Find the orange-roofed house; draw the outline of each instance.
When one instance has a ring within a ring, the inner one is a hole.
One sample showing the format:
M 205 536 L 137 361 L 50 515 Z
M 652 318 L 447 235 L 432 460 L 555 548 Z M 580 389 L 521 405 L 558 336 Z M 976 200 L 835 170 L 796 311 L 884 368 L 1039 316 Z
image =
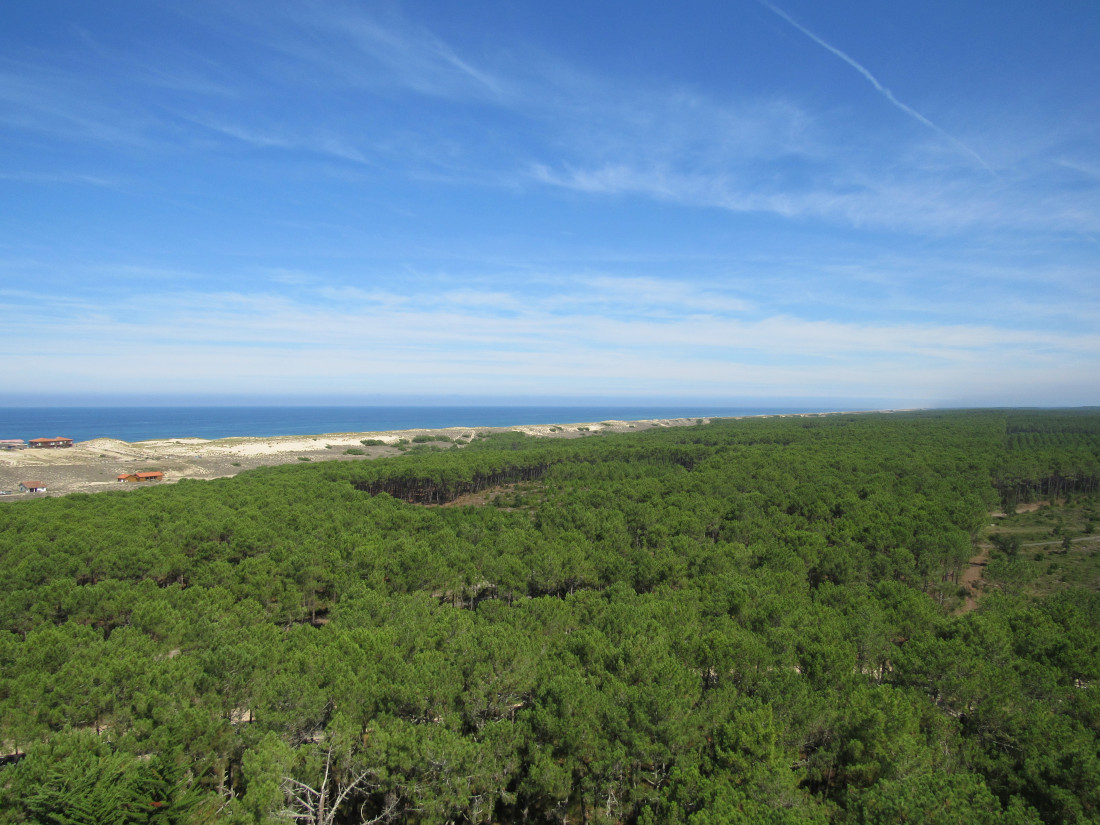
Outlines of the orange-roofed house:
M 73 446 L 73 439 L 64 437 L 54 437 L 52 438 L 38 438 L 30 439 L 29 444 L 31 448 L 61 448 Z
M 32 493 L 47 492 L 46 484 L 41 481 L 33 480 L 31 481 L 25 481 L 20 483 L 19 488 L 21 493 Z
M 141 472 L 124 474 L 120 474 L 116 477 L 119 482 L 140 482 L 159 481 L 164 479 L 164 473 L 159 471 L 150 471 L 148 472 Z

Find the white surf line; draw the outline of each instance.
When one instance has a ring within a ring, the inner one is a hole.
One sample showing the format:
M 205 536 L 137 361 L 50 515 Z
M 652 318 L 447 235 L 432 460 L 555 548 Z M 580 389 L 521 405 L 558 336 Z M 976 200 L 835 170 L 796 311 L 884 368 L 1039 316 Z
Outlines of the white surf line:
M 872 73 L 858 62 L 799 23 L 788 14 L 766 0 L 759 0 L 760 3 L 816 43 L 845 62 L 858 72 L 883 96 L 893 105 L 919 122 L 939 134 L 974 159 L 991 174 L 996 174 L 987 162 L 975 151 L 967 145 L 944 130 L 919 112 L 897 99 L 891 91 L 880 83 Z

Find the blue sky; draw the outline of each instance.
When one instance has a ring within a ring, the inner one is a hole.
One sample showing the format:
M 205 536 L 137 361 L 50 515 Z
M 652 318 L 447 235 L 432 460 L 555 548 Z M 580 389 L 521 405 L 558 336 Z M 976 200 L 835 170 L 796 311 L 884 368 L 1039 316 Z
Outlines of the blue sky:
M 876 406 L 1100 404 L 1100 4 L 1078 3 L 730 1 L 695 4 L 451 2 L 119 2 L 88 4 L 38 0 L 7 4 L 0 14 L 0 402 L 102 397 L 369 400 L 604 401 L 771 403 L 820 399 Z

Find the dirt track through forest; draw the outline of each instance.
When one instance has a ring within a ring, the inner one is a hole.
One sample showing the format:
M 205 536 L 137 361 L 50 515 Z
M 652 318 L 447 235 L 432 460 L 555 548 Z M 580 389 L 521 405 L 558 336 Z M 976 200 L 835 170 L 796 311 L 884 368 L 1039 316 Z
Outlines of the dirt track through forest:
M 968 566 L 961 576 L 960 582 L 966 590 L 966 595 L 960 612 L 965 613 L 973 610 L 977 607 L 978 595 L 984 584 L 983 573 L 990 559 L 991 544 L 983 543 L 979 546 L 980 553 L 970 559 Z

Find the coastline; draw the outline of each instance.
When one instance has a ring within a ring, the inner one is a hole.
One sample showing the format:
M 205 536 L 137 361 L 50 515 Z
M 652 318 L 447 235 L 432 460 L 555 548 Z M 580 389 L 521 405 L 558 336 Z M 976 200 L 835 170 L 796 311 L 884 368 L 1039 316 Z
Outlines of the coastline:
M 185 436 L 213 440 L 235 437 L 272 437 L 466 427 L 485 428 L 578 422 L 748 416 L 831 411 L 835 408 L 666 404 L 650 405 L 613 404 L 580 406 L 546 404 L 514 406 L 206 406 L 0 407 L 0 438 L 62 435 L 81 442 L 99 438 L 109 438 L 131 442 L 178 439 Z
M 191 479 L 228 478 L 246 470 L 301 461 L 362 460 L 401 455 L 397 442 L 421 436 L 445 436 L 450 439 L 471 438 L 481 433 L 521 432 L 530 436 L 550 438 L 573 438 L 589 436 L 599 432 L 638 432 L 657 427 L 689 426 L 715 418 L 679 418 L 630 421 L 613 420 L 556 425 L 525 425 L 506 427 L 455 427 L 436 429 L 413 429 L 263 437 L 197 438 L 158 439 L 134 442 L 103 438 L 73 443 L 73 447 L 53 449 L 30 449 L 0 452 L 0 489 L 12 494 L 0 496 L 0 502 L 112 490 L 133 489 Z M 118 482 L 118 475 L 154 470 L 165 474 L 162 481 L 138 483 Z M 19 493 L 19 484 L 31 480 L 45 483 L 45 493 Z M 384 441 L 384 445 L 364 446 L 363 440 Z M 349 449 L 359 450 L 362 454 L 346 454 Z
M 905 412 L 906 410 L 877 410 L 781 413 L 690 418 L 663 418 L 507 426 L 429 428 L 276 436 L 236 437 L 209 439 L 190 437 L 127 442 L 118 439 L 100 438 L 77 442 L 69 448 L 0 451 L 0 492 L 0 503 L 71 494 L 136 489 L 188 479 L 205 480 L 229 477 L 253 468 L 309 461 L 359 461 L 403 454 L 397 444 L 421 436 L 444 436 L 450 439 L 470 439 L 482 433 L 520 432 L 532 437 L 555 438 L 588 437 L 603 432 L 639 432 L 654 428 L 687 426 L 719 420 L 779 417 L 818 417 L 852 414 Z M 163 480 L 144 482 L 120 482 L 118 476 L 140 472 L 163 472 Z M 44 483 L 46 492 L 19 493 L 20 484 L 31 480 Z M 383 445 L 363 445 L 364 440 L 383 441 Z

